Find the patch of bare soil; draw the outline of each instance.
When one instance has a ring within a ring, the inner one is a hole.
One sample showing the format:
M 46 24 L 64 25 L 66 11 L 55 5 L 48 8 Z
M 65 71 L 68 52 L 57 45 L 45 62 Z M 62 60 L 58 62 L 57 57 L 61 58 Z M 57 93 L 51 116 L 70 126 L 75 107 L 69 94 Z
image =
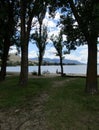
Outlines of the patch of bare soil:
M 0 110 L 0 130 L 48 130 L 45 116 L 44 111 L 44 104 L 47 100 L 48 99 L 48 95 L 45 93 L 42 94 L 38 96 L 40 97 L 38 97 L 32 102 L 28 106 L 21 108 L 22 107 L 18 108 L 15 108 L 11 109 L 13 108 L 6 110 L 7 109 L 3 110 Z
M 24 105 L 26 106 L 21 106 L 17 108 L 1 109 L 0 110 L 0 130 L 50 130 L 49 126 L 48 128 L 48 123 L 46 119 L 45 111 L 44 110 L 44 106 L 48 99 L 49 95 L 48 96 L 47 92 L 44 92 L 42 93 L 32 101 L 31 102 L 31 103 Z M 71 79 L 66 79 L 62 81 L 54 81 L 52 87 L 61 87 L 64 83 L 69 82 L 72 80 L 76 79 L 74 78 L 69 78 Z
M 70 82 L 76 79 L 77 78 L 69 78 L 67 79 L 67 78 L 61 81 L 55 81 L 53 82 L 53 86 L 51 87 L 56 87 L 54 88 L 59 87 L 60 87 L 64 84 L 67 85 L 64 83 Z

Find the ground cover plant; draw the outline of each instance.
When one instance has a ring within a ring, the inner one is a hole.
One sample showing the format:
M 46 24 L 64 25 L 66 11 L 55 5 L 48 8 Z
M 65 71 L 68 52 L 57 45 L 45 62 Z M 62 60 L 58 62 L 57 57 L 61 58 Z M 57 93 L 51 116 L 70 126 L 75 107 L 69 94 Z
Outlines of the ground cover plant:
M 8 77 L 5 82 L 0 83 L 0 124 L 1 130 L 28 130 L 26 129 L 33 130 L 98 130 L 99 128 L 99 95 L 89 95 L 85 93 L 84 94 L 85 78 L 77 78 L 57 77 L 47 78 L 43 77 L 35 78 L 31 77 L 29 80 L 29 85 L 26 87 L 19 87 L 17 83 L 18 79 L 18 77 Z

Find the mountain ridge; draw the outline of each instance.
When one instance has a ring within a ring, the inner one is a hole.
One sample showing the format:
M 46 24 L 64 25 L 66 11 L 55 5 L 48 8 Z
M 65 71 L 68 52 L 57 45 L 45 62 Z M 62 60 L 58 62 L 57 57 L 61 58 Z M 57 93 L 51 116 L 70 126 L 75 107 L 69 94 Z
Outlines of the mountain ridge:
M 82 63 L 76 60 L 73 60 L 63 59 L 63 64 L 73 64 L 80 65 L 85 63 Z M 43 58 L 43 62 L 54 63 L 60 64 L 58 63 L 60 63 L 60 60 L 56 58 L 50 59 L 52 58 Z M 34 61 L 38 61 L 38 58 L 29 58 L 29 60 Z
M 80 65 L 85 63 L 82 63 L 76 60 L 63 59 L 63 64 L 71 64 Z M 21 61 L 21 57 L 18 55 L 14 54 L 10 54 L 9 57 L 9 61 L 15 62 L 19 61 L 20 62 Z M 52 58 L 54 59 L 48 58 L 43 58 L 43 62 L 51 63 L 55 64 L 53 63 L 58 64 L 60 63 L 60 60 L 57 58 Z M 34 58 L 29 58 L 29 61 L 31 61 L 34 62 L 32 61 L 38 62 L 38 58 L 36 57 Z

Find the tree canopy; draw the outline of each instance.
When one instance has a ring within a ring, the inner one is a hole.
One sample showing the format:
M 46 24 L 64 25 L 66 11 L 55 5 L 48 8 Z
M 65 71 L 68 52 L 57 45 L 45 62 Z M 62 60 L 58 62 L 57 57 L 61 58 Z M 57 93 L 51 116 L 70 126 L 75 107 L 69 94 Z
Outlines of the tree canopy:
M 50 16 L 50 17 L 54 18 L 55 16 L 56 10 L 61 9 L 61 13 L 65 14 L 61 16 L 60 24 L 64 25 L 62 27 L 63 31 L 67 38 L 67 42 L 65 43 L 64 41 L 64 46 L 65 44 L 69 51 L 71 49 L 76 49 L 76 47 L 81 45 L 82 44 L 87 44 L 88 46 L 88 58 L 87 71 L 86 86 L 85 91 L 91 93 L 97 93 L 98 89 L 97 84 L 97 39 L 99 35 L 99 4 L 98 0 L 69 0 L 46 0 L 35 0 L 19 0 L 21 1 L 13 0 L 1 0 L 0 3 L 0 54 L 2 54 L 4 46 L 5 46 L 7 50 L 6 52 L 9 51 L 9 46 L 13 44 L 14 42 L 13 40 L 17 34 L 15 29 L 17 28 L 19 31 L 20 38 L 21 56 L 21 70 L 19 84 L 23 85 L 27 84 L 28 78 L 28 47 L 31 28 L 32 30 L 33 23 L 32 21 L 34 17 L 37 17 L 40 25 L 42 25 L 42 22 L 44 18 L 47 8 L 48 8 Z M 42 36 L 40 35 L 40 41 L 38 45 L 41 46 Z M 41 34 L 41 26 L 40 28 L 40 32 Z M 6 58 L 4 59 L 7 59 L 7 55 L 6 53 Z

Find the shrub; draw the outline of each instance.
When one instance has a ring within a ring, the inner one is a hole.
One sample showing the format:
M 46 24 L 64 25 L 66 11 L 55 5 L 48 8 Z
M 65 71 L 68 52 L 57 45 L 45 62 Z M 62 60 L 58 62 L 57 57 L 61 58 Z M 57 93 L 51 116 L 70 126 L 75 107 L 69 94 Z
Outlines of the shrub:
M 32 75 L 37 75 L 37 73 L 38 72 L 34 71 L 33 70 Z

